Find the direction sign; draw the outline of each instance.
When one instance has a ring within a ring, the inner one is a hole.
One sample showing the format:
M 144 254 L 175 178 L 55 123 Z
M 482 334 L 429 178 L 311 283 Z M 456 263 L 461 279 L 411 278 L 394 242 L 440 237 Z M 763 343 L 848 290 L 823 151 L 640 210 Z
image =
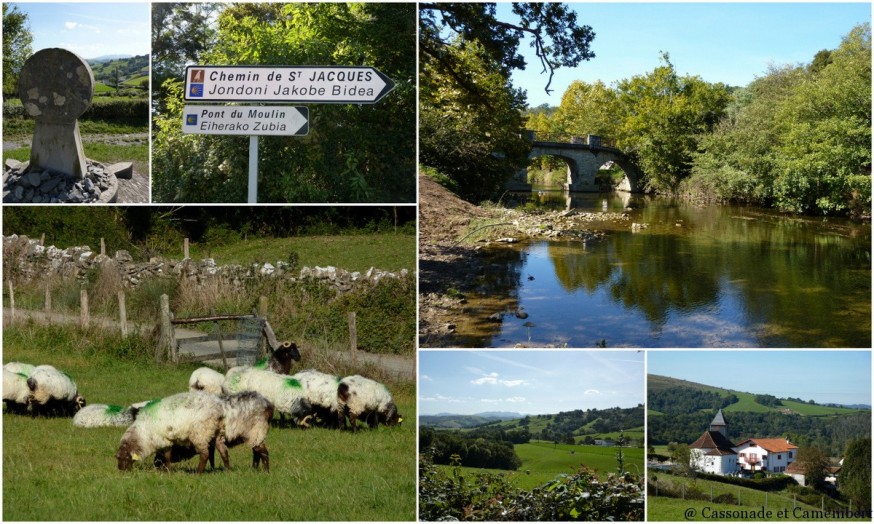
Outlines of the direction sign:
M 293 106 L 249 106 L 185 105 L 183 113 L 183 133 L 223 135 L 273 135 L 298 136 L 307 135 L 309 130 L 309 108 Z
M 396 86 L 392 80 L 373 67 L 343 66 L 187 66 L 184 100 L 189 101 L 321 103 L 376 103 Z

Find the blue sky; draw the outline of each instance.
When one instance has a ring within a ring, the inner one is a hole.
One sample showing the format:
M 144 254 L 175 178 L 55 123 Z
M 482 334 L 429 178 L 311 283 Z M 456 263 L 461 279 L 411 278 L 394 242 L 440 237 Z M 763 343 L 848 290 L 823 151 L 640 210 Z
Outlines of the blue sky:
M 781 398 L 790 397 L 800 398 L 806 401 L 812 399 L 819 403 L 856 404 L 871 404 L 871 351 L 736 351 L 648 351 L 648 373 L 682 379 L 717 387 L 758 394 L 770 394 Z
M 580 409 L 620 407 L 625 408 L 644 403 L 644 353 L 636 351 L 513 350 L 509 351 L 419 351 L 419 410 L 421 414 L 430 415 L 441 413 L 472 414 L 490 411 L 508 411 L 529 414 L 543 414 Z
M 65 48 L 87 59 L 116 54 L 138 55 L 149 54 L 151 47 L 150 3 L 9 3 L 29 15 L 30 28 L 33 35 L 32 48 L 34 52 L 44 48 L 57 47 Z
M 591 26 L 596 34 L 592 47 L 597 57 L 573 69 L 560 69 L 553 80 L 554 93 L 548 97 L 544 91 L 548 75 L 540 75 L 541 68 L 527 39 L 519 46 L 529 64 L 524 72 L 513 72 L 513 85 L 527 89 L 530 108 L 545 103 L 558 107 L 562 95 L 573 80 L 611 82 L 646 73 L 659 65 L 660 51 L 666 51 L 680 74 L 698 75 L 707 81 L 742 86 L 767 72 L 768 66 L 810 62 L 818 50 L 836 48 L 843 37 L 856 25 L 871 20 L 871 3 L 571 3 L 580 24 Z M 508 3 L 498 5 L 498 19 L 516 21 Z

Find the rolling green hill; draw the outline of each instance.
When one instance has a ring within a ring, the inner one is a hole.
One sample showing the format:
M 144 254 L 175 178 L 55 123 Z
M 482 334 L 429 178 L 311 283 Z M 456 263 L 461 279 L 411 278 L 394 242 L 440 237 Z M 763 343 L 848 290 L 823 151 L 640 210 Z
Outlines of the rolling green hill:
M 127 83 L 128 80 L 139 77 L 141 79 L 149 75 L 149 59 L 148 55 L 141 55 L 128 58 L 122 58 L 104 61 L 98 61 L 90 60 L 88 61 L 95 79 L 97 82 L 114 87 L 117 79 L 119 84 Z M 136 81 L 134 85 L 139 85 Z

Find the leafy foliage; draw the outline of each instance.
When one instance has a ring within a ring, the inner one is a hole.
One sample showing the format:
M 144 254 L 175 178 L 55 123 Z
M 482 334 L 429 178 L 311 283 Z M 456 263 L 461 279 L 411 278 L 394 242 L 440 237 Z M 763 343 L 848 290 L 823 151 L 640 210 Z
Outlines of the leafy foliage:
M 821 50 L 809 67 L 795 66 L 773 68 L 746 89 L 736 91 L 727 116 L 712 134 L 702 141 L 702 151 L 694 159 L 693 176 L 686 185 L 687 191 L 715 195 L 720 199 L 772 204 L 782 210 L 799 213 L 848 214 L 856 216 L 870 213 L 871 119 L 871 36 L 869 23 L 853 28 L 835 51 L 824 54 Z
M 512 441 L 504 440 L 506 434 L 500 434 L 496 432 L 480 432 L 473 434 L 445 431 L 436 431 L 430 428 L 422 427 L 420 431 L 419 444 L 421 452 L 430 454 L 434 463 L 448 465 L 454 462 L 458 465 L 470 467 L 514 470 L 521 466 L 521 461 L 514 450 Z
M 871 439 L 869 437 L 852 441 L 847 446 L 844 457 L 845 459 L 839 474 L 838 480 L 842 492 L 846 494 L 852 502 L 855 509 L 871 509 Z
M 298 64 L 373 65 L 396 82 L 395 90 L 376 105 L 322 104 L 310 114 L 310 134 L 306 137 L 262 137 L 259 146 L 259 201 L 286 202 L 334 202 L 413 201 L 415 197 L 415 4 L 297 4 L 239 4 L 224 6 L 218 17 L 217 45 L 199 55 L 202 63 L 267 65 L 272 64 Z M 155 117 L 153 193 L 156 200 L 230 202 L 246 200 L 248 152 L 246 137 L 210 135 L 182 135 L 180 122 L 183 105 L 182 80 L 171 78 L 162 83 L 164 112 Z
M 2 49 L 3 75 L 3 86 L 2 91 L 4 95 L 14 95 L 16 91 L 17 81 L 21 68 L 32 53 L 31 43 L 33 39 L 29 26 L 28 14 L 22 12 L 14 5 L 10 8 L 9 3 L 3 3 L 2 8 L 3 45 Z
M 447 520 L 486 521 L 570 521 L 643 520 L 644 498 L 643 479 L 631 474 L 618 475 L 610 474 L 603 482 L 585 467 L 571 475 L 564 474 L 530 491 L 518 489 L 507 482 L 503 475 L 491 473 L 476 474 L 466 478 L 457 467 L 448 473 L 435 466 L 426 452 L 420 456 L 419 473 L 419 518 L 424 521 Z
M 681 387 L 677 387 L 655 391 L 648 390 L 647 400 L 649 408 L 668 415 L 692 413 L 702 410 L 717 410 L 728 406 L 738 401 L 737 396 L 732 394 L 726 395 L 701 389 Z

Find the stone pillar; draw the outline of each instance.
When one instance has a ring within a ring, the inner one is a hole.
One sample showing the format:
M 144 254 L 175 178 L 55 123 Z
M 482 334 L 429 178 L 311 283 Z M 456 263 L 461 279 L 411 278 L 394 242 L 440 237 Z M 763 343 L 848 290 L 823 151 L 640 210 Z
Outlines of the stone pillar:
M 21 70 L 19 81 L 19 96 L 27 114 L 36 120 L 30 160 L 30 169 L 41 168 L 73 176 L 78 179 L 82 179 L 88 170 L 77 119 L 90 107 L 94 92 L 94 77 L 89 65 L 79 56 L 67 50 L 58 48 L 49 48 L 38 51 L 27 60 Z

